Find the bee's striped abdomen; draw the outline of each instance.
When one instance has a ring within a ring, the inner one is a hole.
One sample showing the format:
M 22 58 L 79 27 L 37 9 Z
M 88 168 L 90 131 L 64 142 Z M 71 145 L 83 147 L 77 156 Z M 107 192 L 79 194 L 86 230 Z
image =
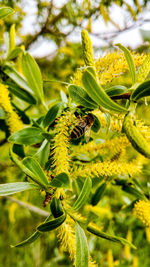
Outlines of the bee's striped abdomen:
M 71 139 L 75 139 L 79 138 L 83 135 L 85 131 L 84 128 L 78 125 L 76 126 L 75 127 L 72 131 L 71 134 Z

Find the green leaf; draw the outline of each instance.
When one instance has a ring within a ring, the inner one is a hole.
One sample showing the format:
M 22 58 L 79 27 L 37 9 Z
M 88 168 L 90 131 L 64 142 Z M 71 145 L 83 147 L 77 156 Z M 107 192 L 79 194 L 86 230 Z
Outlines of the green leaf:
M 2 19 L 14 13 L 14 10 L 12 8 L 8 7 L 2 7 L 4 8 L 0 8 L 0 19 Z
M 98 107 L 96 103 L 93 101 L 82 87 L 75 85 L 70 85 L 68 88 L 69 94 L 73 101 L 75 103 L 79 105 L 81 105 L 88 108 L 94 109 Z
M 123 51 L 127 61 L 128 65 L 132 80 L 133 85 L 134 84 L 136 80 L 136 70 L 134 61 L 130 52 L 127 48 L 120 44 L 116 44 L 116 46 L 117 46 Z
M 104 194 L 106 190 L 107 185 L 105 182 L 101 184 L 97 189 L 92 198 L 91 203 L 93 206 L 97 205 L 99 201 L 100 201 Z
M 9 91 L 16 96 L 22 100 L 30 104 L 36 104 L 36 101 L 32 94 L 20 87 L 16 84 L 9 82 L 7 82 L 8 88 Z
M 18 114 L 20 118 L 23 122 L 25 124 L 30 124 L 30 120 L 28 116 L 26 115 L 24 111 L 19 108 L 13 103 L 11 103 L 13 107 L 14 107 Z
M 23 52 L 23 49 L 21 47 L 17 47 L 15 48 L 9 52 L 9 54 L 7 56 L 7 60 L 12 60 L 16 58 L 17 57 L 19 57 L 17 56 Z
M 33 93 L 31 89 L 28 85 L 27 82 L 21 74 L 14 68 L 12 64 L 7 62 L 4 66 L 3 69 L 4 73 L 9 77 L 19 86 L 27 91 L 31 94 L 33 95 Z
M 9 37 L 9 53 L 11 53 L 11 52 L 15 47 L 15 24 L 12 24 L 10 28 Z
M 44 167 L 46 163 L 48 160 L 48 159 L 50 152 L 50 143 L 46 140 L 44 140 L 41 146 L 37 152 L 34 156 L 36 159 L 37 157 L 37 159 L 41 166 L 42 165 Z
M 150 80 L 148 80 L 144 82 L 138 86 L 132 94 L 131 96 L 131 100 L 137 101 L 138 100 L 143 97 L 145 97 L 150 96 Z
M 76 250 L 75 261 L 75 267 L 80 267 L 78 266 L 83 267 L 89 267 L 89 252 L 88 248 L 87 239 L 83 229 L 82 229 L 78 223 L 77 222 L 75 227 L 76 241 L 76 247 L 75 252 Z
M 123 107 L 119 105 L 109 98 L 109 97 L 103 89 L 103 88 L 99 86 L 96 80 L 92 74 L 91 74 L 88 70 L 84 72 L 82 79 L 83 84 L 86 90 L 89 95 L 98 105 L 103 107 L 109 110 L 112 110 L 120 113 L 124 113 L 128 111 Z
M 53 179 L 50 183 L 50 184 L 52 187 L 61 188 L 59 187 L 65 188 L 69 188 L 70 184 L 70 181 L 68 175 L 64 172 L 62 173 L 61 173 L 55 177 Z
M 57 199 L 54 197 L 51 202 L 50 207 L 52 213 L 55 218 L 60 217 L 62 215 L 63 215 L 64 212 L 62 207 L 61 200 L 59 199 Z
M 24 149 L 23 145 L 14 144 L 12 148 L 12 151 L 17 155 L 22 158 L 26 157 L 25 156 Z
M 45 187 L 45 181 L 44 183 L 40 176 L 35 174 L 35 173 L 30 170 L 32 169 L 30 169 L 24 165 L 22 161 L 20 161 L 12 151 L 11 149 L 10 151 L 10 157 L 15 164 L 28 176 L 36 183 L 40 185 L 42 188 L 47 189 L 46 185 Z
M 39 189 L 41 188 L 37 185 L 32 183 L 24 182 L 16 182 L 12 183 L 0 184 L 0 196 L 5 196 L 13 194 L 24 191 L 34 189 Z
M 8 140 L 10 141 L 8 142 L 12 142 L 18 144 L 30 145 L 42 142 L 44 138 L 42 135 L 42 129 L 34 127 L 27 127 L 29 128 L 25 128 L 14 133 L 10 136 Z
M 26 52 L 22 57 L 22 65 L 24 74 L 28 83 L 28 84 L 34 93 L 38 98 L 38 99 L 41 103 L 43 99 L 43 85 L 41 72 L 38 65 L 35 60 L 30 54 Z
M 91 191 L 92 186 L 92 182 L 90 178 L 88 176 L 85 181 L 82 189 L 78 198 L 74 204 L 72 208 L 74 209 L 72 210 L 77 210 L 81 208 L 86 202 L 88 198 Z
M 116 85 L 114 86 L 113 86 L 105 90 L 105 91 L 110 97 L 117 96 L 121 95 L 127 92 L 127 88 L 124 86 L 120 85 Z
M 87 228 L 87 232 L 88 231 L 93 234 L 97 236 L 113 242 L 119 243 L 123 245 L 128 245 L 134 249 L 136 249 L 136 247 L 131 243 L 125 239 L 121 237 L 114 236 L 101 231 L 101 230 L 98 229 L 98 227 L 93 225 L 89 224 Z
M 144 194 L 135 188 L 131 186 L 125 184 L 122 186 L 122 190 L 130 194 L 135 196 L 140 199 L 146 200 L 146 198 Z
M 25 157 L 27 158 L 24 158 L 22 162 L 24 166 L 28 169 L 33 173 L 34 173 L 35 176 L 39 177 L 39 180 L 41 180 L 41 183 L 47 185 L 48 185 L 48 181 L 46 176 L 40 165 L 34 158 L 30 157 Z
M 49 126 L 53 123 L 56 118 L 61 106 L 62 106 L 62 103 L 57 103 L 51 107 L 45 116 L 43 120 L 43 126 L 45 127 Z
M 101 126 L 100 122 L 96 115 L 92 115 L 94 116 L 94 122 L 91 128 L 91 130 L 95 132 L 96 134 L 98 132 Z
M 60 94 L 61 98 L 63 103 L 67 104 L 68 102 L 67 96 L 66 95 L 64 91 L 62 90 L 61 89 Z
M 13 246 L 12 244 L 11 246 L 12 248 L 17 247 L 17 248 L 22 247 L 28 245 L 32 243 L 36 240 L 41 236 L 41 233 L 39 231 L 35 231 L 33 234 L 23 241 L 19 243 L 18 244 Z M 45 222 L 49 220 L 50 218 L 50 216 L 48 216 L 45 221 Z
M 45 223 L 43 223 L 37 227 L 37 230 L 41 232 L 45 232 L 53 230 L 57 228 L 65 221 L 66 217 L 66 213 L 62 213 L 64 214 L 62 215 L 61 216 L 57 218 L 52 220 Z

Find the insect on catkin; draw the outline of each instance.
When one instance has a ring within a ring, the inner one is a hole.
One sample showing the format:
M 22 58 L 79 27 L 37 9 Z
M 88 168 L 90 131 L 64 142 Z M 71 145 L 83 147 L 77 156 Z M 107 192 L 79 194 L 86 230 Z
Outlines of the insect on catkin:
M 129 113 L 125 116 L 123 124 L 123 130 L 134 148 L 140 153 L 146 157 L 146 158 L 150 158 L 150 145 L 145 139 L 143 136 L 138 130 L 134 124 L 134 118 L 132 114 L 130 113 Z

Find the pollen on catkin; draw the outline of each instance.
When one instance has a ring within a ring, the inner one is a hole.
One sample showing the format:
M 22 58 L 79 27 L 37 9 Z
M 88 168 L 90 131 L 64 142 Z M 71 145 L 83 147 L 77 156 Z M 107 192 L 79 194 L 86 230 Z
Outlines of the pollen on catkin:
M 85 63 L 88 66 L 93 66 L 95 65 L 93 56 L 93 52 L 92 43 L 87 31 L 86 30 L 82 30 L 81 36 L 82 38 L 82 42 L 83 56 Z
M 0 105 L 4 110 L 6 114 L 6 123 L 8 126 L 11 133 L 12 133 L 19 130 L 23 128 L 23 124 L 18 115 L 13 108 L 11 104 L 9 95 L 8 86 L 1 83 L 0 84 Z
M 76 251 L 75 244 L 75 224 L 73 220 L 68 216 L 65 222 L 58 228 L 57 232 L 57 236 L 61 246 L 62 250 L 68 252 L 71 260 L 73 263 L 74 266 L 75 264 L 75 255 Z M 89 267 L 98 267 L 96 263 L 93 260 L 92 262 L 91 256 L 89 262 Z
M 142 167 L 141 161 L 135 161 L 128 163 L 124 162 L 120 162 L 118 160 L 114 161 L 109 161 L 93 163 L 90 163 L 84 167 L 85 166 L 79 167 L 74 171 L 73 176 L 74 178 L 79 177 L 85 177 L 90 176 L 91 178 L 98 177 L 102 176 L 106 178 L 115 175 L 128 175 L 132 176 L 134 174 L 139 173 Z
M 95 61 L 94 65 L 92 65 L 93 63 L 94 62 L 90 60 L 91 64 L 89 65 L 95 66 L 96 70 L 97 76 L 101 85 L 105 85 L 113 81 L 114 79 L 119 77 L 128 71 L 128 65 L 125 58 L 124 54 L 125 53 L 116 51 L 114 52 L 108 53 L 102 57 Z M 141 55 L 135 52 L 131 52 L 136 68 L 140 67 L 142 64 L 146 57 L 146 55 L 145 54 L 141 54 Z M 77 69 L 77 70 L 72 78 L 71 82 L 74 84 L 79 85 L 83 84 L 82 83 L 82 71 L 79 69 Z
M 139 201 L 135 203 L 134 208 L 134 214 L 140 219 L 143 224 L 145 224 L 146 227 L 150 227 L 150 201 L 139 200 Z
M 57 121 L 56 128 L 55 126 L 56 134 L 53 140 L 54 142 L 54 144 L 53 149 L 54 147 L 53 154 L 53 159 L 54 175 L 56 176 L 64 172 L 69 175 L 69 164 L 70 160 L 69 153 L 69 126 L 71 123 L 71 117 L 70 112 L 67 112 L 61 116 Z M 60 194 L 63 194 L 62 189 L 57 189 L 56 192 L 56 197 L 59 198 Z

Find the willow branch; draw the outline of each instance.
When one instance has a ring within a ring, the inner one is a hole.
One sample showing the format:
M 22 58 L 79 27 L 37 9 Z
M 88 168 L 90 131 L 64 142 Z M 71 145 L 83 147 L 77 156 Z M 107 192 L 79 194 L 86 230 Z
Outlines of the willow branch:
M 48 217 L 49 216 L 49 212 L 45 211 L 44 210 L 32 205 L 17 199 L 9 196 L 2 196 L 5 198 L 11 201 L 12 202 L 14 202 L 23 207 L 29 210 L 34 213 L 38 214 L 44 217 Z

